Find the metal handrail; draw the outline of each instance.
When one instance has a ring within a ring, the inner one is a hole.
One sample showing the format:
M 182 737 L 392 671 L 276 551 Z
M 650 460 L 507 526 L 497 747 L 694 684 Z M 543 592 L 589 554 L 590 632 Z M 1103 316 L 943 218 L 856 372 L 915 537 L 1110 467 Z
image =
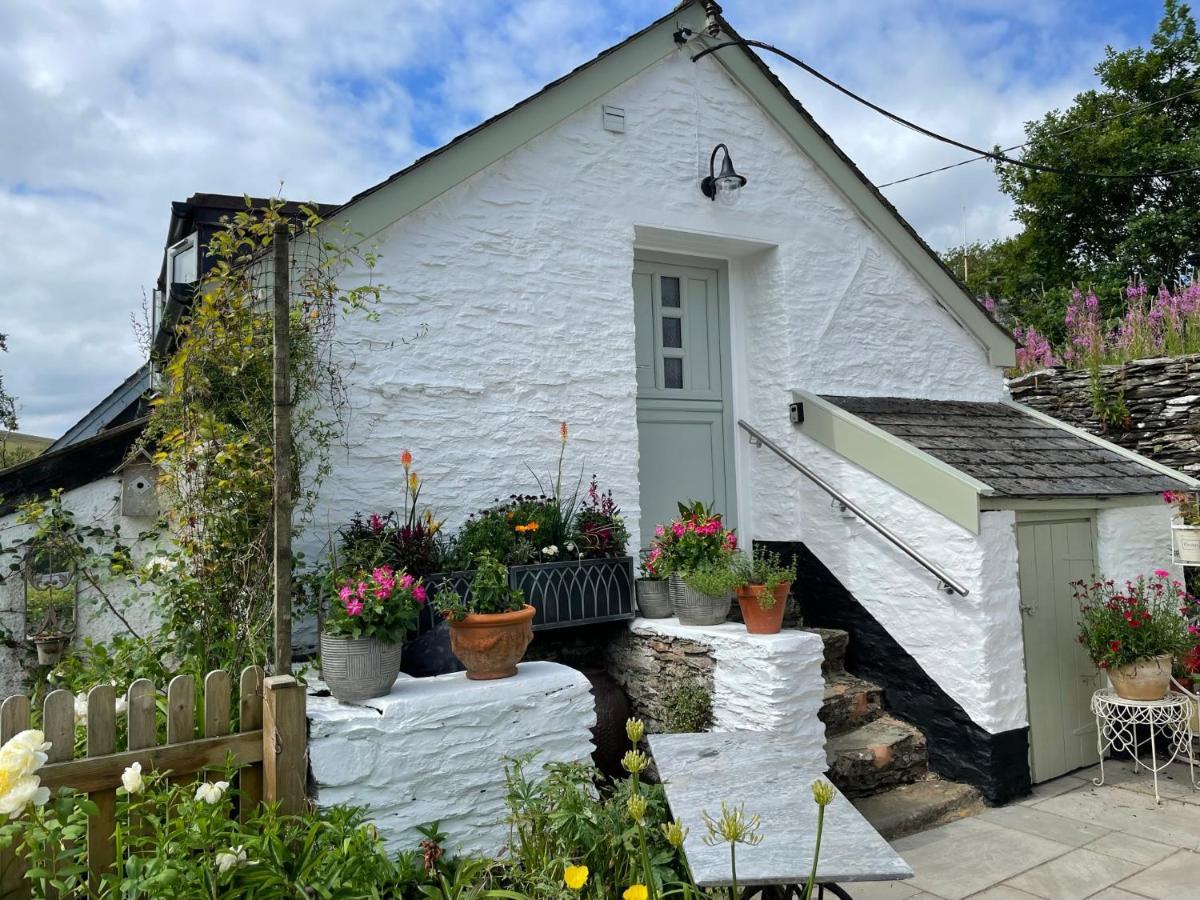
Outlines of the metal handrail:
M 941 587 L 948 593 L 955 593 L 964 597 L 970 593 L 968 589 L 937 566 L 884 525 L 879 522 L 817 474 L 744 420 L 738 419 L 738 425 L 750 435 L 751 443 L 760 446 L 765 446 L 831 497 L 842 507 L 849 511 L 889 541 L 910 558 L 938 579 Z

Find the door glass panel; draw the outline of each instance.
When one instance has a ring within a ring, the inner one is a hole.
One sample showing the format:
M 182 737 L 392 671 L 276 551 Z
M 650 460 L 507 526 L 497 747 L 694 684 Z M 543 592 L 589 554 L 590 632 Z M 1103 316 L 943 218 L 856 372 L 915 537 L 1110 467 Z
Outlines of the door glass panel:
M 662 323 L 663 346 L 667 348 L 682 348 L 683 344 L 682 333 L 682 321 L 680 318 L 671 316 L 663 316 Z
M 664 276 L 661 279 L 661 287 L 662 305 L 665 307 L 672 307 L 676 308 L 680 307 L 680 281 L 679 277 Z
M 678 357 L 667 357 L 663 359 L 664 371 L 664 387 L 671 389 L 683 389 L 683 360 Z

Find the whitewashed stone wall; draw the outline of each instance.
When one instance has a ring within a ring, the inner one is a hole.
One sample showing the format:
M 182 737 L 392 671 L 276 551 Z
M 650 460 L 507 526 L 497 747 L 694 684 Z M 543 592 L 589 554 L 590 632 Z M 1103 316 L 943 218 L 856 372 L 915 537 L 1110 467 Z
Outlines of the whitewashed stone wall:
M 131 545 L 135 562 L 142 563 L 153 550 L 152 544 L 137 540 L 138 535 L 153 525 L 153 519 L 124 517 L 120 513 L 121 482 L 119 476 L 109 476 L 64 493 L 63 504 L 74 514 L 76 524 L 81 527 L 97 525 L 108 530 L 119 525 L 122 540 Z M 0 584 L 0 627 L 22 645 L 20 649 L 0 644 L 0 697 L 23 691 L 22 684 L 27 668 L 35 659 L 32 649 L 24 647 L 24 581 L 15 573 Z M 115 634 L 129 633 L 122 622 L 112 612 L 94 589 L 81 584 L 78 602 L 79 621 L 76 642 L 89 638 L 99 641 L 109 640 Z M 140 635 L 151 631 L 159 620 L 152 599 L 131 592 L 126 582 L 115 579 L 104 583 L 104 589 L 122 615 Z M 18 523 L 16 513 L 0 517 L 0 544 L 8 546 L 30 534 L 33 529 Z
M 1171 535 L 1172 508 L 1155 496 L 1146 506 L 1120 507 L 1102 510 L 1097 517 L 1097 533 L 1099 574 L 1119 581 L 1136 579 L 1138 575 L 1150 576 L 1156 569 L 1164 569 L 1172 573 L 1172 577 L 1182 579 L 1183 567 L 1172 564 Z
M 978 343 L 941 308 L 923 283 L 712 59 L 696 64 L 676 53 L 369 239 L 382 254 L 376 278 L 391 287 L 374 322 L 354 316 L 338 336 L 354 408 L 347 450 L 336 461 L 305 549 L 316 553 L 324 537 L 353 513 L 397 504 L 402 493 L 398 453 L 409 446 L 426 481 L 423 495 L 453 528 L 470 512 L 511 491 L 532 487 L 527 463 L 540 473 L 551 468 L 558 449 L 557 423 L 565 418 L 572 427 L 567 471 L 596 472 L 613 489 L 635 535 L 639 526 L 632 272 L 636 244 L 671 250 L 635 236 L 648 227 L 691 236 L 692 253 L 727 258 L 730 264 L 735 415 L 777 430 L 786 424 L 790 389 L 977 400 L 999 400 L 1004 383 Z M 744 537 L 801 538 L 800 496 L 789 476 L 749 481 L 745 448 L 738 439 L 740 523 Z M 737 208 L 721 208 L 702 197 L 697 182 L 719 140 L 728 143 L 739 168 L 751 179 Z M 600 102 L 626 109 L 626 132 L 616 135 L 601 128 Z M 730 238 L 754 242 L 761 252 L 730 251 Z M 422 331 L 428 332 L 410 347 L 389 343 Z
M 819 635 L 789 628 L 773 635 L 750 635 L 742 624 L 732 623 L 703 627 L 683 626 L 675 619 L 637 619 L 631 624 L 630 633 L 610 649 L 609 670 L 634 695 L 638 679 L 658 677 L 663 671 L 655 656 L 669 649 L 660 645 L 665 642 L 683 641 L 708 648 L 712 665 L 697 667 L 711 678 L 713 731 L 749 730 L 781 732 L 801 739 L 799 743 L 814 771 L 823 771 L 826 765 L 824 724 L 819 718 L 825 684 L 821 671 L 825 648 Z
M 595 724 L 595 707 L 588 680 L 577 670 L 549 662 L 522 662 L 515 677 L 493 681 L 469 681 L 460 673 L 418 680 L 402 676 L 388 696 L 352 705 L 312 694 L 322 686 L 315 682 L 307 701 L 310 730 L 309 756 L 318 805 L 347 804 L 366 808 L 390 850 L 412 848 L 419 839 L 416 827 L 437 820 L 453 851 L 491 855 L 503 848 L 507 835 L 504 775 L 505 759 L 539 751 L 527 771 L 535 774 L 545 762 L 588 761 L 593 748 L 590 730 Z

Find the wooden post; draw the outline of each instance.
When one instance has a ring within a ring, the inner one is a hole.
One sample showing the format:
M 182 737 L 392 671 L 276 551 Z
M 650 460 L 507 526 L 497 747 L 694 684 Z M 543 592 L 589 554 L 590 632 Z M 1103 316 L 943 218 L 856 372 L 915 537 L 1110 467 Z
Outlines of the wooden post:
M 0 897 L 9 898 L 25 898 L 30 896 L 25 877 L 28 866 L 26 860 L 18 855 L 12 847 L 0 851 Z M 24 696 L 17 695 L 8 697 L 0 707 L 0 744 L 6 742 L 18 733 L 30 728 L 31 706 L 29 699 Z
M 298 814 L 306 809 L 307 777 L 307 747 L 306 696 L 304 688 L 293 676 L 277 676 L 264 678 L 263 717 L 263 801 L 277 803 L 281 812 L 287 814 Z
M 243 670 L 240 679 L 239 702 L 239 731 L 244 732 L 261 729 L 263 724 L 263 672 L 260 666 L 251 666 Z M 243 822 L 256 813 L 263 797 L 263 768 L 261 763 L 252 763 L 242 768 L 237 775 L 240 797 L 239 817 Z
M 89 818 L 87 825 L 88 866 L 90 891 L 100 894 L 102 876 L 111 868 L 116 860 L 115 832 L 116 828 L 116 794 L 114 788 L 90 791 L 89 798 L 98 808 L 98 813 Z M 111 686 L 101 684 L 89 690 L 86 749 L 88 757 L 106 756 L 116 751 L 115 689 Z
M 286 675 L 291 673 L 292 552 L 291 541 L 293 504 L 292 483 L 293 443 L 291 429 L 290 344 L 290 271 L 288 226 L 283 220 L 275 224 L 273 236 L 273 446 L 274 490 L 273 494 L 274 566 L 274 675 Z

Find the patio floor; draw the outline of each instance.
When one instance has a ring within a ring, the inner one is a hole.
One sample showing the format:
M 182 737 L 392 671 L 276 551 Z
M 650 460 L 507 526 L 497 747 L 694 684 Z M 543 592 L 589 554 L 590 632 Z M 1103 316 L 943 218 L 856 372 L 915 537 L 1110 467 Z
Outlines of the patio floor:
M 1039 785 L 1031 796 L 1010 806 L 992 809 L 894 842 L 894 846 L 913 868 L 916 877 L 902 882 L 845 885 L 855 900 L 959 900 L 967 897 L 982 900 L 1081 900 L 1200 899 L 1200 792 L 1190 790 L 1187 766 L 1175 765 L 1158 780 L 1163 803 L 1156 808 L 1149 776 L 1131 774 L 1127 761 L 1106 762 L 1106 786 L 1096 788 L 1091 782 L 1099 768 L 1086 770 Z

